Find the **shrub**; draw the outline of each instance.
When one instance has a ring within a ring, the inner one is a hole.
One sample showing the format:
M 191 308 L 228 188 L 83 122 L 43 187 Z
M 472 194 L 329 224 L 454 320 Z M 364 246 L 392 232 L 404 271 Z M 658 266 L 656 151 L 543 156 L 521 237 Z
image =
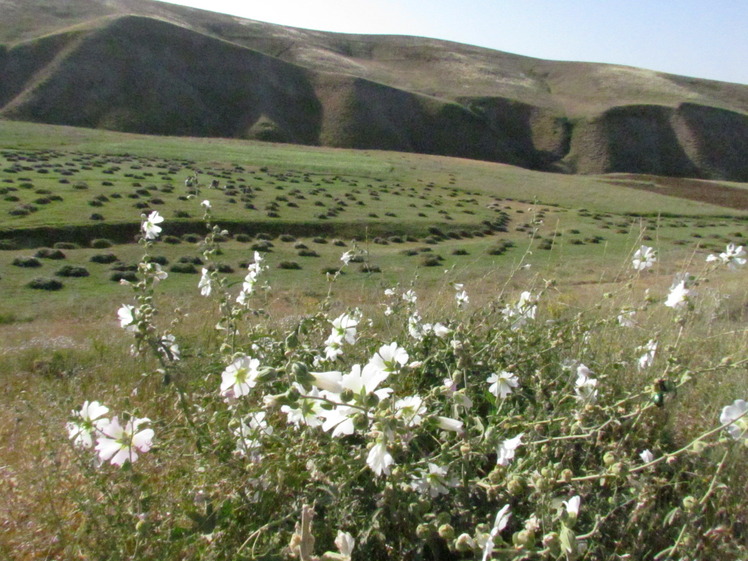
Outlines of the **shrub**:
M 41 248 L 35 253 L 35 257 L 40 258 L 44 258 L 54 260 L 61 260 L 66 258 L 66 255 L 59 249 Z
M 198 270 L 193 263 L 178 263 L 171 266 L 169 270 L 174 273 L 193 274 L 197 274 Z
M 104 253 L 100 254 L 96 254 L 90 257 L 90 261 L 95 263 L 104 264 L 109 264 L 118 261 L 118 257 L 112 253 Z
M 180 244 L 183 242 L 182 241 L 179 237 L 171 235 L 168 235 L 163 237 L 163 241 L 168 244 L 175 245 Z
M 99 238 L 97 239 L 93 239 L 90 243 L 90 247 L 97 249 L 104 249 L 112 247 L 114 245 L 112 241 L 108 239 L 104 238 Z
M 203 260 L 199 257 L 195 256 L 181 256 L 178 261 L 179 263 L 183 263 L 197 265 L 202 265 L 204 264 Z
M 64 285 L 61 281 L 54 279 L 47 278 L 43 277 L 37 277 L 30 281 L 27 285 L 30 288 L 39 290 L 56 291 L 62 289 Z
M 440 266 L 443 258 L 437 255 L 433 254 L 428 254 L 422 256 L 421 260 L 419 261 L 419 265 L 425 267 L 431 267 Z
M 114 282 L 119 282 L 123 281 L 132 282 L 137 282 L 138 280 L 137 274 L 133 271 L 115 271 L 110 275 L 109 279 Z
M 273 245 L 271 242 L 263 240 L 264 241 L 259 241 L 253 244 L 251 247 L 252 250 L 262 252 L 271 252 Z
M 86 277 L 90 275 L 89 271 L 85 267 L 79 266 L 65 265 L 59 269 L 54 273 L 56 276 L 67 277 Z
M 316 251 L 308 249 L 302 249 L 298 251 L 298 255 L 301 257 L 320 257 L 320 256 Z
M 364 263 L 360 266 L 359 270 L 364 273 L 381 273 L 381 269 L 379 266 L 370 264 L 368 263 Z
M 69 242 L 56 242 L 53 246 L 55 249 L 66 250 L 80 249 L 80 247 L 77 243 Z
M 149 255 L 148 257 L 144 259 L 145 262 L 149 262 L 156 263 L 162 266 L 165 266 L 169 264 L 169 262 L 168 258 L 164 256 L 154 255 Z
M 278 265 L 279 270 L 280 269 L 291 270 L 298 270 L 302 269 L 301 265 L 298 263 L 294 261 L 281 261 Z
M 25 268 L 37 268 L 42 266 L 42 264 L 36 257 L 28 256 L 20 256 L 15 258 L 11 263 L 15 266 Z

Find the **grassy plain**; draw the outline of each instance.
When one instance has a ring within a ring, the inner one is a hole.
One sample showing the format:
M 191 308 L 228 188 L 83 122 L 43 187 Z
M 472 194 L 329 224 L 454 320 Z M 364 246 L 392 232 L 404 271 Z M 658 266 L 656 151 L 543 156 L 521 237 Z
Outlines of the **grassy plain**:
M 373 331 L 384 341 L 401 337 L 403 328 L 381 316 L 384 288 L 415 286 L 426 318 L 442 318 L 453 310 L 453 283 L 464 283 L 471 298 L 470 310 L 489 309 L 500 297 L 512 302 L 520 290 L 545 290 L 550 294 L 542 314 L 551 321 L 581 312 L 614 318 L 620 308 L 640 306 L 649 297 L 661 303 L 676 272 L 701 273 L 706 255 L 745 240 L 747 211 L 643 190 L 644 180 L 633 189 L 611 183 L 610 178 L 551 175 L 483 162 L 382 152 L 360 152 L 218 140 L 143 137 L 79 129 L 0 122 L 0 276 L 0 362 L 3 371 L 0 422 L 2 532 L 0 553 L 14 559 L 43 559 L 75 550 L 88 526 L 74 504 L 85 485 L 76 471 L 63 429 L 68 413 L 89 395 L 125 406 L 153 398 L 152 410 L 168 418 L 173 403 L 140 372 L 154 369 L 154 364 L 128 357 L 129 337 L 117 324 L 116 308 L 132 300 L 132 291 L 111 278 L 136 266 L 143 248 L 132 241 L 138 231 L 141 213 L 156 210 L 165 216 L 164 231 L 152 254 L 162 257 L 170 277 L 156 288 L 164 325 L 178 318 L 173 330 L 190 362 L 184 371 L 200 381 L 210 369 L 202 350 L 215 343 L 216 314 L 209 301 L 198 296 L 199 263 L 191 274 L 172 270 L 182 260 L 200 258 L 199 237 L 205 233 L 199 201 L 210 199 L 216 222 L 230 230 L 218 257 L 229 283 L 240 283 L 256 249 L 264 254 L 270 291 L 260 295 L 260 304 L 280 327 L 317 312 L 332 288 L 325 272 L 341 268 L 340 254 L 357 246 L 365 261 L 345 267 L 333 286 L 330 314 L 356 305 L 375 321 Z M 679 405 L 660 416 L 668 438 L 680 443 L 713 424 L 720 407 L 743 395 L 746 369 L 728 370 L 729 363 L 744 364 L 748 343 L 745 326 L 748 299 L 741 271 L 714 274 L 698 288 L 704 299 L 685 339 L 673 325 L 670 309 L 653 310 L 646 322 L 624 335 L 610 320 L 598 321 L 587 352 L 607 371 L 610 383 L 643 387 L 654 380 L 632 376 L 621 357 L 651 336 L 660 338 L 662 367 L 708 372 L 679 394 Z M 660 260 L 652 270 L 637 274 L 630 269 L 630 255 L 642 243 L 656 247 Z M 169 494 L 187 496 L 193 483 L 184 454 L 178 464 L 188 476 L 168 481 Z M 60 280 L 64 286 L 54 292 L 26 286 L 35 277 Z M 65 266 L 84 268 L 89 276 L 61 277 L 56 274 Z M 735 463 L 724 468 L 741 486 L 746 483 Z M 111 247 L 91 247 L 93 239 L 110 238 Z M 115 261 L 101 264 L 91 259 L 112 252 Z M 199 193 L 183 183 L 197 174 Z M 33 258 L 39 266 L 23 267 L 13 264 Z M 296 262 L 298 269 L 279 269 L 281 262 Z M 13 214 L 21 205 L 33 205 L 34 211 Z M 48 257 L 56 243 L 63 258 Z M 159 465 L 148 476 L 159 482 Z M 669 365 L 668 352 L 680 358 Z

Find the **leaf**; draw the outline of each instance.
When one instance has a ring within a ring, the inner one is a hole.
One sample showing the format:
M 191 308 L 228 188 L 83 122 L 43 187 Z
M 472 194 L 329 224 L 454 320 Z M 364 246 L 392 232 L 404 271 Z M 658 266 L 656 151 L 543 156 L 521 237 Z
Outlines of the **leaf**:
M 574 531 L 565 526 L 561 528 L 560 536 L 560 540 L 562 551 L 566 554 L 568 559 L 576 559 L 578 552 L 576 537 Z
M 676 507 L 669 511 L 668 513 L 664 518 L 663 522 L 663 526 L 667 527 L 672 525 L 675 521 L 680 512 L 680 507 Z

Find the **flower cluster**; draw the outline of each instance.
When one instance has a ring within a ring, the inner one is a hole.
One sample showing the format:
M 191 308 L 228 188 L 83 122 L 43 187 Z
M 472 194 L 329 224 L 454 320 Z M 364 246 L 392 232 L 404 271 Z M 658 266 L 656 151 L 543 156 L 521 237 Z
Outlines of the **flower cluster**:
M 86 401 L 79 411 L 72 411 L 73 420 L 67 423 L 69 437 L 77 447 L 86 448 L 91 448 L 95 438 L 96 442 L 95 449 L 99 463 L 108 461 L 113 465 L 122 466 L 127 462 L 134 463 L 138 458 L 140 453 L 145 453 L 151 449 L 154 432 L 151 428 L 140 429 L 151 421 L 146 418 L 129 418 L 123 427 L 117 415 L 109 419 L 104 416 L 109 412 L 108 408 L 96 401 L 90 402 Z

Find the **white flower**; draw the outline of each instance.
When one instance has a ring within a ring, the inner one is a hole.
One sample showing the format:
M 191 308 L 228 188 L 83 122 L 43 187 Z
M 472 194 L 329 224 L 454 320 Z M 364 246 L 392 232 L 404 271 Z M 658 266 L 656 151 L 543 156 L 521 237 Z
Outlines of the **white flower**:
M 397 400 L 394 404 L 395 414 L 395 418 L 401 419 L 407 427 L 414 427 L 420 425 L 427 410 L 423 403 L 421 396 L 413 395 Z
M 90 448 L 93 444 L 93 435 L 105 425 L 109 423 L 109 419 L 103 418 L 110 410 L 105 406 L 96 401 L 89 402 L 85 401 L 80 411 L 71 411 L 76 420 L 67 423 L 66 426 L 69 436 L 75 446 L 83 448 Z
M 350 559 L 355 545 L 355 540 L 349 532 L 343 532 L 339 530 L 336 538 L 334 542 L 340 553 L 344 558 Z
M 163 280 L 168 279 L 168 273 L 163 270 L 160 264 L 153 262 L 149 262 L 147 263 L 141 263 L 140 267 L 144 269 L 144 272 L 152 278 L 154 285 Z
M 240 397 L 249 393 L 250 389 L 256 385 L 259 365 L 259 360 L 245 355 L 239 357 L 223 371 L 222 376 L 221 391 L 223 395 L 231 395 L 234 397 Z
M 731 423 L 725 428 L 735 440 L 741 439 L 748 439 L 748 404 L 745 400 L 739 399 L 734 401 L 732 405 L 723 407 L 719 420 L 721 424 Z
M 512 320 L 511 328 L 514 330 L 518 329 L 534 318 L 537 310 L 536 299 L 529 291 L 522 292 L 516 305 L 512 306 L 506 306 L 502 312 L 505 318 Z
M 746 252 L 742 246 L 736 246 L 732 243 L 727 245 L 725 252 L 720 253 L 719 256 L 713 255 L 709 255 L 706 259 L 707 262 L 720 261 L 731 269 L 735 269 L 746 264 L 746 257 L 745 259 Z
M 161 338 L 160 343 L 159 352 L 169 360 L 176 361 L 180 360 L 180 350 L 173 334 L 166 334 Z
M 144 238 L 148 240 L 154 239 L 158 236 L 162 229 L 158 224 L 162 223 L 164 219 L 157 211 L 153 211 L 148 216 L 142 225 L 142 230 L 144 234 Z
M 147 418 L 133 419 L 129 420 L 123 428 L 120 424 L 118 419 L 115 415 L 107 424 L 100 426 L 100 435 L 97 439 L 96 450 L 102 462 L 110 461 L 111 464 L 121 466 L 127 461 L 134 463 L 139 457 L 138 452 L 144 453 L 151 449 L 154 433 L 152 429 L 139 430 L 142 425 L 151 421 Z
M 343 391 L 342 380 L 342 373 L 338 371 L 330 371 L 326 372 L 308 372 L 314 379 L 314 385 L 318 387 L 319 389 L 338 394 Z
M 463 431 L 463 422 L 459 420 L 447 417 L 440 416 L 436 416 L 437 426 L 442 430 L 460 433 Z
M 329 410 L 323 409 L 318 413 L 324 420 L 321 428 L 326 432 L 331 431 L 331 436 L 336 437 L 350 435 L 354 433 L 355 429 L 353 422 L 353 417 L 362 411 L 358 408 L 342 405 L 338 405 Z
M 519 384 L 517 376 L 509 372 L 503 371 L 498 374 L 494 373 L 485 380 L 490 383 L 489 392 L 497 397 L 505 398 L 512 392 L 512 388 L 516 388 Z
M 592 372 L 583 364 L 579 364 L 577 368 L 577 378 L 575 384 L 575 391 L 579 399 L 586 402 L 591 402 L 596 400 L 598 393 L 596 388 L 597 384 L 597 379 L 591 377 Z
M 638 362 L 638 366 L 639 370 L 643 370 L 649 367 L 653 362 L 657 347 L 657 342 L 653 340 L 649 340 L 645 346 L 639 348 L 639 350 L 645 351 L 643 355 L 639 357 Z
M 206 211 L 210 210 L 211 208 L 211 202 L 208 200 L 203 200 L 201 203 L 202 208 Z
M 428 494 L 431 498 L 435 498 L 440 495 L 449 493 L 449 487 L 455 487 L 458 482 L 456 478 L 448 478 L 448 469 L 429 462 L 428 465 L 428 471 L 420 469 L 419 476 L 413 475 L 410 484 L 410 488 L 424 495 Z
M 375 368 L 390 373 L 395 372 L 400 367 L 404 366 L 408 361 L 408 354 L 406 350 L 401 347 L 395 342 L 388 345 L 382 345 L 375 355 L 372 358 L 369 363 Z
M 639 455 L 640 457 L 644 463 L 649 463 L 653 461 L 654 459 L 654 454 L 648 449 L 644 449 Z
M 436 323 L 433 327 L 433 332 L 436 337 L 442 339 L 448 336 L 452 333 L 452 330 L 440 323 Z
M 467 293 L 463 288 L 463 284 L 455 284 L 454 286 L 456 291 L 455 295 L 455 299 L 458 307 L 462 307 L 469 303 L 469 297 Z
M 280 409 L 287 417 L 287 423 L 299 426 L 303 425 L 311 427 L 317 427 L 323 425 L 324 411 L 322 408 L 322 402 L 319 398 L 320 394 L 318 390 L 314 388 L 309 392 L 304 391 L 302 387 L 295 383 L 294 385 L 300 392 L 308 397 L 308 399 L 302 398 L 297 401 L 295 409 L 288 405 L 283 405 Z
M 564 505 L 567 513 L 575 518 L 578 514 L 581 500 L 580 496 L 576 495 L 572 497 L 567 501 L 563 501 L 563 505 Z
M 354 256 L 354 252 L 349 250 L 343 253 L 340 259 L 344 264 L 344 265 L 348 265 Z
M 360 320 L 356 313 L 352 314 L 345 313 L 332 321 L 332 330 L 330 335 L 326 341 L 325 355 L 328 360 L 336 360 L 342 353 L 342 343 L 355 344 L 357 335 L 357 326 Z
M 632 262 L 633 268 L 638 271 L 641 271 L 651 267 L 656 261 L 656 253 L 653 248 L 645 245 L 642 245 L 634 254 Z
M 636 323 L 634 319 L 636 312 L 635 310 L 622 310 L 617 318 L 619 324 L 623 327 L 631 328 L 636 326 Z
M 687 286 L 687 279 L 679 279 L 672 286 L 664 305 L 675 309 L 679 309 L 687 305 L 690 296 L 692 292 Z
M 357 395 L 366 395 L 374 393 L 383 400 L 392 390 L 388 388 L 378 389 L 379 384 L 389 377 L 390 372 L 370 363 L 362 368 L 357 364 L 353 365 L 350 372 L 342 376 L 341 383 L 344 389 L 350 390 Z
M 210 275 L 210 271 L 206 268 L 202 268 L 201 273 L 201 277 L 198 284 L 198 287 L 202 296 L 209 296 L 212 291 L 212 284 Z
M 126 330 L 132 332 L 136 332 L 138 328 L 136 324 L 137 318 L 137 313 L 134 306 L 125 304 L 120 307 L 117 312 L 120 326 Z
M 390 472 L 390 467 L 394 462 L 394 460 L 387 450 L 385 442 L 380 440 L 372 447 L 367 456 L 366 462 L 370 469 L 378 476 L 379 476 L 383 473 L 388 476 Z
M 504 466 L 508 465 L 515 455 L 516 450 L 522 445 L 521 440 L 523 436 L 523 433 L 519 433 L 516 437 L 502 441 L 497 449 L 497 464 Z
M 402 298 L 405 302 L 412 305 L 416 303 L 417 301 L 417 296 L 415 292 L 411 289 L 404 293 L 403 292 Z
M 511 515 L 509 512 L 510 505 L 506 504 L 497 514 L 492 528 L 483 548 L 483 552 L 482 561 L 486 561 L 491 557 L 494 547 L 494 539 L 506 526 Z

